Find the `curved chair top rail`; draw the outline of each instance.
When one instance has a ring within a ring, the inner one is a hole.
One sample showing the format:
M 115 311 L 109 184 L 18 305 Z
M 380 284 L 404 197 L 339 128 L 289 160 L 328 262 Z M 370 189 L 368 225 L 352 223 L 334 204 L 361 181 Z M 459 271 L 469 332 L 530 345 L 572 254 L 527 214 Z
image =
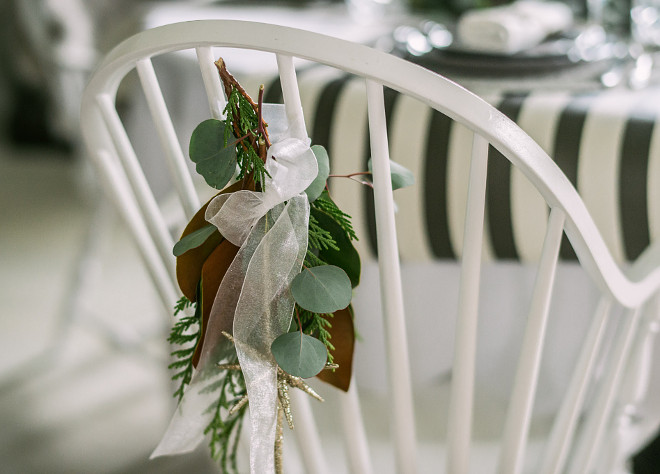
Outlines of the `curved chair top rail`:
M 293 56 L 331 66 L 376 82 L 417 99 L 467 127 L 482 136 L 523 172 L 539 191 L 551 208 L 558 207 L 565 211 L 567 218 L 565 230 L 580 261 L 594 279 L 618 301 L 625 306 L 636 307 L 660 288 L 660 268 L 657 264 L 660 252 L 657 246 L 642 256 L 630 278 L 621 269 L 612 256 L 587 209 L 574 187 L 555 163 L 538 144 L 506 116 L 477 96 L 446 78 L 402 59 L 366 46 L 312 32 L 274 25 L 251 22 L 219 20 L 202 20 L 168 25 L 141 32 L 119 44 L 96 70 L 83 96 L 81 115 L 82 122 L 93 118 L 97 96 L 105 94 L 114 97 L 120 82 L 139 60 L 159 54 L 203 46 L 243 48 Z M 100 146 L 97 139 L 87 132 L 87 143 L 94 148 Z

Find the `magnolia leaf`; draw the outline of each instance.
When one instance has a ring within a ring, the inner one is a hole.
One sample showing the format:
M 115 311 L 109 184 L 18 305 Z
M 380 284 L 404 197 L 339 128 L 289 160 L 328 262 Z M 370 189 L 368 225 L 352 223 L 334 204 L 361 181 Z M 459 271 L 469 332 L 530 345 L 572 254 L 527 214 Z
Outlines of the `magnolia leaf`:
M 354 350 L 355 336 L 355 331 L 353 323 L 353 318 L 352 307 L 350 306 L 334 313 L 330 319 L 331 325 L 327 329 L 330 334 L 330 341 L 335 348 L 332 354 L 334 359 L 333 362 L 337 364 L 339 368 L 332 370 L 324 370 L 317 375 L 317 378 L 338 388 L 344 391 L 348 391 L 352 375 L 352 363 Z
M 271 346 L 271 351 L 277 363 L 283 370 L 291 375 L 303 378 L 309 378 L 314 376 L 323 370 L 327 360 L 327 351 L 326 347 L 322 342 L 315 338 L 306 334 L 297 331 L 295 332 L 285 333 L 274 340 Z
M 302 308 L 319 314 L 332 313 L 340 309 L 346 308 L 352 299 L 352 289 L 351 282 L 345 271 L 335 265 L 323 265 L 305 269 L 293 279 L 291 286 L 291 291 L 295 300 Z
M 193 132 L 190 140 L 189 151 L 190 158 L 196 165 L 197 172 L 204 177 L 206 183 L 217 189 L 222 189 L 229 181 L 235 173 L 237 161 L 235 146 L 231 145 L 224 147 L 224 135 L 225 125 L 222 121 L 215 119 L 209 119 L 200 123 Z
M 203 264 L 201 271 L 201 300 L 199 297 L 197 303 L 198 309 L 201 305 L 201 316 L 200 339 L 193 355 L 193 364 L 196 368 L 199 361 L 203 344 L 207 330 L 210 313 L 219 287 L 228 269 L 240 249 L 227 240 L 223 240 L 208 257 Z M 230 326 L 218 329 L 232 333 L 231 322 Z
M 328 154 L 324 147 L 317 145 L 311 146 L 311 148 L 317 160 L 318 166 L 318 175 L 305 191 L 310 202 L 315 201 L 321 194 L 324 191 L 329 174 L 329 159 Z
M 392 189 L 394 190 L 413 185 L 415 182 L 414 174 L 408 169 L 402 165 L 394 161 L 390 160 L 390 169 L 392 185 Z M 372 169 L 372 159 L 369 159 L 368 164 L 368 168 L 369 172 L 373 172 Z
M 344 270 L 350 279 L 352 288 L 357 287 L 360 281 L 361 263 L 359 254 L 341 226 L 329 215 L 322 211 L 312 207 L 310 211 L 321 227 L 330 233 L 339 250 L 328 248 L 319 250 L 318 257 L 328 264 L 337 266 Z
M 208 257 L 223 240 L 219 232 L 213 234 L 201 245 L 188 251 L 177 257 L 176 262 L 176 272 L 178 284 L 184 296 L 193 302 L 197 301 L 196 293 L 197 287 L 201 277 L 202 266 Z M 181 235 L 181 239 L 195 231 L 210 224 L 205 219 L 206 210 L 210 200 L 193 216 Z M 243 189 L 244 183 L 240 181 L 228 187 L 216 195 L 234 192 Z M 252 180 L 244 184 L 247 189 L 254 189 L 254 184 Z
M 173 246 L 173 255 L 178 257 L 179 256 L 191 249 L 196 248 L 203 244 L 214 232 L 217 232 L 217 228 L 214 225 L 210 224 L 192 232 L 181 239 Z

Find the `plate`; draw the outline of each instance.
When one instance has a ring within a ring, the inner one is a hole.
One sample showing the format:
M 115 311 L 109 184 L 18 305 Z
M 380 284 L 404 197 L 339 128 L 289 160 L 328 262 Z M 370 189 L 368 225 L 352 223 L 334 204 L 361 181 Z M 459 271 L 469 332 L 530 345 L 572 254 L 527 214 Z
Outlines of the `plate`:
M 516 76 L 541 74 L 586 63 L 611 59 L 617 55 L 615 45 L 593 30 L 585 29 L 577 29 L 550 37 L 542 43 L 530 49 L 513 54 L 499 54 L 470 49 L 460 44 L 451 30 L 441 25 L 436 24 L 431 28 L 425 27 L 420 29 L 407 27 L 394 33 L 395 51 L 409 60 L 440 73 L 457 73 L 478 76 L 492 75 L 505 76 Z M 436 38 L 445 38 L 439 42 Z M 445 35 L 439 35 L 442 30 Z

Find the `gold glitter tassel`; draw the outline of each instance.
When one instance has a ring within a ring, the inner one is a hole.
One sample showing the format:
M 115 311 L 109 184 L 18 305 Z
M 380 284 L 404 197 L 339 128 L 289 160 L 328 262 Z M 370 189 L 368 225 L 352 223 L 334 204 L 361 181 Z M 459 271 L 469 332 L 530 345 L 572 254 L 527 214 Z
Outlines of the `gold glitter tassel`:
M 284 411 L 278 402 L 277 418 L 276 435 L 274 449 L 275 471 L 276 474 L 283 474 L 283 462 L 282 458 L 283 444 L 283 417 Z

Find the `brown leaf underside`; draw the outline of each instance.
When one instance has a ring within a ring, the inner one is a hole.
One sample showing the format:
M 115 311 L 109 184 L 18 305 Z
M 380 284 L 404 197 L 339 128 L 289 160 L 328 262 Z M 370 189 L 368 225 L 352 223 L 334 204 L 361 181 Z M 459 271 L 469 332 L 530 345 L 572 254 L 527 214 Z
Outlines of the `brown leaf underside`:
M 176 258 L 176 274 L 178 284 L 184 296 L 192 302 L 196 302 L 196 292 L 204 263 L 209 256 L 224 239 L 217 231 L 209 237 L 201 246 L 188 251 Z M 205 219 L 206 210 L 212 198 L 194 215 L 182 233 L 181 238 L 209 224 Z M 235 192 L 242 189 L 246 189 L 243 181 L 239 181 L 228 187 L 216 195 Z
M 355 336 L 352 313 L 351 306 L 335 312 L 331 320 L 332 327 L 328 330 L 332 336 L 330 340 L 335 347 L 335 351 L 333 351 L 334 361 L 339 367 L 333 371 L 331 370 L 324 370 L 317 375 L 318 378 L 344 391 L 348 391 L 352 374 L 352 364 Z
M 200 339 L 195 349 L 193 357 L 193 366 L 197 367 L 201 354 L 201 351 L 207 330 L 210 313 L 220 284 L 237 253 L 239 248 L 227 240 L 223 240 L 205 261 L 202 267 L 201 273 L 202 297 L 202 319 Z

